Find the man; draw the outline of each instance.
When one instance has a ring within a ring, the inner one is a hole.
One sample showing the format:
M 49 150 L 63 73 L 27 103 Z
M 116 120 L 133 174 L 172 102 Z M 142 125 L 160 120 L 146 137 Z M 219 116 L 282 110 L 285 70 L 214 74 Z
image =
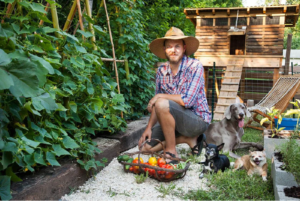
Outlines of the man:
M 187 143 L 192 149 L 192 154 L 200 155 L 203 146 L 202 139 L 202 135 L 209 125 L 211 118 L 204 90 L 204 70 L 202 65 L 198 60 L 186 57 L 195 52 L 199 46 L 199 41 L 193 37 L 187 36 L 178 28 L 173 27 L 166 33 L 165 37 L 157 39 L 151 42 L 150 47 L 151 52 L 163 59 L 167 59 L 169 61 L 159 67 L 156 76 L 156 95 L 150 100 L 147 108 L 151 115 L 147 126 L 139 141 L 139 147 L 148 139 L 154 138 L 163 141 L 166 153 L 172 157 L 178 157 L 176 150 L 176 144 Z M 152 140 L 142 148 L 145 150 L 158 151 L 162 149 L 161 145 Z

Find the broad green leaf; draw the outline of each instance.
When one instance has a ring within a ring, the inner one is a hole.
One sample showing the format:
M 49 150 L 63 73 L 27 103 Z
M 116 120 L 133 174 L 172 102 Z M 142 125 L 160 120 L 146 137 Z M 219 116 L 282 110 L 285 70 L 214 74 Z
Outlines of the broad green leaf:
M 45 165 L 47 165 L 44 159 L 44 157 L 43 152 L 39 153 L 35 152 L 34 155 L 34 161 L 39 164 L 47 166 Z
M 79 146 L 73 139 L 68 136 L 64 136 L 66 137 L 63 137 L 63 144 L 65 148 L 74 149 L 79 148 Z
M 117 94 L 113 97 L 112 101 L 114 104 L 119 103 L 124 103 L 125 101 L 124 96 L 121 94 Z
M 95 24 L 95 21 L 86 14 L 83 14 L 83 15 L 86 21 L 87 20 L 89 23 L 94 24 Z
M 0 69 L 0 79 L 1 81 L 0 86 L 0 90 L 8 89 L 13 85 L 14 85 L 12 78 L 10 76 L 5 70 L 1 69 L 1 66 Z M 1 54 L 0 56 L 0 61 L 1 59 Z
M 58 106 L 56 110 L 59 111 L 65 111 L 69 110 L 65 108 L 61 103 L 57 103 L 57 107 Z
M 262 124 L 266 122 L 270 120 L 267 118 L 263 118 L 262 120 L 261 118 L 260 124 L 262 125 L 264 125 Z
M 69 104 L 69 106 L 72 111 L 76 113 L 77 111 L 77 105 L 74 101 L 70 101 Z
M 41 65 L 41 67 L 45 68 L 50 74 L 54 74 L 54 70 L 51 64 L 47 61 L 40 57 L 30 54 L 28 55 L 30 55 L 30 59 L 34 61 L 38 61 Z
M 17 145 L 13 142 L 8 142 L 5 144 L 5 148 L 4 146 L 3 151 L 9 151 L 13 153 L 17 153 L 18 149 Z
M 44 32 L 47 33 L 52 33 L 57 31 L 57 29 L 50 27 L 46 26 L 48 27 L 43 27 Z
M 78 129 L 74 124 L 68 123 L 63 123 L 63 126 L 69 130 L 77 130 Z
M 13 23 L 11 24 L 15 32 L 19 35 L 20 33 L 20 26 L 17 24 Z
M 52 152 L 54 153 L 58 156 L 65 155 L 69 155 L 71 154 L 60 146 L 62 145 L 57 144 L 53 144 L 52 147 L 54 151 Z
M 37 111 L 31 108 L 31 104 L 32 104 L 29 100 L 24 106 L 25 109 L 33 114 L 40 116 L 42 115 Z
M 22 1 L 18 2 L 18 4 L 26 8 L 29 8 L 30 7 L 30 3 L 26 1 Z
M 53 111 L 57 109 L 58 107 L 58 105 L 54 102 L 56 101 L 52 99 L 48 93 L 45 93 L 37 97 L 32 98 L 32 104 L 36 110 L 40 111 L 44 109 L 48 110 L 49 111 Z
M 103 30 L 100 26 L 96 25 L 93 26 L 95 31 L 102 34 L 106 34 L 105 30 L 104 32 Z
M 36 11 L 44 14 L 48 14 L 47 13 L 44 9 L 44 7 L 40 4 L 32 2 L 31 4 L 30 2 L 30 6 L 33 11 Z
M 12 199 L 11 193 L 10 193 L 11 177 L 9 176 L 0 176 L 0 196 L 2 200 L 8 200 Z
M 113 107 L 115 110 L 119 110 L 125 112 L 125 108 L 124 107 L 119 105 L 120 106 L 113 106 Z
M 78 56 L 74 58 L 72 57 L 70 60 L 71 63 L 79 67 L 80 68 L 84 69 L 85 65 L 85 62 L 81 59 L 82 58 Z
M 33 136 L 34 140 L 42 144 L 45 144 L 50 145 L 52 144 L 44 140 L 43 136 L 34 136 L 34 138 Z
M 19 182 L 23 180 L 20 178 L 13 172 L 12 167 L 8 167 L 6 170 L 6 175 L 11 177 L 11 181 L 15 182 Z
M 94 88 L 92 83 L 88 80 L 87 83 L 87 92 L 90 94 L 94 94 Z
M 31 166 L 35 163 L 34 158 L 34 154 L 30 155 L 25 155 L 24 158 L 25 163 L 26 161 L 27 166 Z
M 91 101 L 93 103 L 94 111 L 95 109 L 96 113 L 100 113 L 99 112 L 101 109 L 103 105 L 103 101 L 99 98 L 92 98 Z
M 42 53 L 40 54 L 44 53 L 44 49 L 43 51 L 39 46 L 35 45 L 30 45 L 27 47 L 29 51 L 32 51 L 38 53 Z
M 46 127 L 51 128 L 58 129 L 60 128 L 56 125 L 52 123 L 47 120 L 45 120 L 45 123 Z
M 3 67 L 10 75 L 14 83 L 15 84 L 9 88 L 11 89 L 9 89 L 11 92 L 15 97 L 19 97 L 23 95 L 25 97 L 33 97 L 38 95 L 39 94 L 39 90 L 38 85 L 39 87 L 39 82 L 38 78 L 35 73 L 36 69 L 33 63 L 32 62 L 24 61 L 18 61 L 14 62 L 11 62 L 10 64 Z
M 87 53 L 86 49 L 84 47 L 74 44 L 76 45 L 74 45 L 77 51 L 81 53 Z
M 28 54 L 26 53 L 22 50 L 17 50 L 9 54 L 9 56 L 11 59 L 15 59 L 20 60 L 30 61 L 28 57 Z
M 30 17 L 26 16 L 11 16 L 11 18 L 17 20 L 21 22 L 28 20 L 30 20 Z
M 52 51 L 56 49 L 52 46 L 52 45 L 51 41 L 37 34 L 35 35 L 34 44 L 40 47 L 45 51 Z
M 47 133 L 47 131 L 43 128 L 38 127 L 34 122 L 31 122 L 31 128 L 36 131 L 37 131 L 42 135 L 40 136 L 45 137 Z
M 34 149 L 33 149 L 27 145 L 25 145 L 25 151 L 30 154 L 34 153 Z
M 85 170 L 87 171 L 92 168 L 97 169 L 95 162 L 90 160 L 90 161 L 87 162 L 84 166 Z
M 13 163 L 13 156 L 12 152 L 3 152 L 2 154 L 2 158 L 1 162 L 4 170 L 5 169 L 9 166 L 9 165 Z
M 3 140 L 1 134 L 1 130 L 0 133 L 0 150 L 4 150 L 3 149 L 5 145 L 4 141 Z
M 11 60 L 8 54 L 5 53 L 7 52 L 4 52 L 1 48 L 0 51 L 0 66 L 3 66 L 8 64 L 12 61 Z
M 76 42 L 79 42 L 77 38 L 74 36 L 67 33 L 63 31 L 57 31 L 58 34 L 59 32 L 59 34 L 67 37 L 71 39 Z
M 37 142 L 36 142 L 27 138 L 25 136 L 21 138 L 27 145 L 32 147 L 35 148 L 41 143 Z
M 285 127 L 282 127 L 278 129 L 277 128 L 277 132 L 279 132 L 285 129 Z
M 10 122 L 8 118 L 7 119 L 8 115 L 7 112 L 4 110 L 0 108 L 0 123 L 3 122 L 9 123 Z
M 93 36 L 93 34 L 92 33 L 87 31 L 77 30 L 77 32 L 81 34 L 85 37 L 88 38 Z
M 60 165 L 56 159 L 55 155 L 53 153 L 49 152 L 47 152 L 46 155 L 46 160 L 53 166 L 60 166 Z

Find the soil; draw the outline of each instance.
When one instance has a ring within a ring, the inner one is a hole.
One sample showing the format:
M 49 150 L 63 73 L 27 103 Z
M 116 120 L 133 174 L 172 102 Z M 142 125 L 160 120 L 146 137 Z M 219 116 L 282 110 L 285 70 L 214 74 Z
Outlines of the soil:
M 277 159 L 279 162 L 283 162 L 283 157 L 281 153 L 282 152 L 275 152 L 274 155 Z M 281 170 L 285 170 L 286 168 L 286 167 L 284 164 L 279 167 Z
M 290 187 L 284 188 L 284 192 L 286 196 L 296 198 L 300 198 L 300 187 L 292 186 L 294 187 Z
M 272 137 L 272 135 L 269 135 L 268 138 L 275 138 L 280 139 L 285 139 L 283 137 L 276 135 L 275 135 Z

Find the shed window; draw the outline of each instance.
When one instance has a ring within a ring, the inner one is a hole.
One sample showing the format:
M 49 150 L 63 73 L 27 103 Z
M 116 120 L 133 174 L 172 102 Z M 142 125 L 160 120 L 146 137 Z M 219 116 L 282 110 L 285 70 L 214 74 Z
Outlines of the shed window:
M 247 25 L 247 18 L 245 17 L 240 17 L 239 16 L 237 25 Z M 236 17 L 230 19 L 230 24 L 231 26 L 235 26 L 236 22 Z
M 250 20 L 250 25 L 263 25 L 263 17 L 251 17 Z
M 266 24 L 269 25 L 279 24 L 279 16 L 267 16 L 266 19 Z
M 228 18 L 216 18 L 215 26 L 228 26 Z
M 201 20 L 201 26 L 213 26 L 213 18 L 204 18 L 202 19 Z

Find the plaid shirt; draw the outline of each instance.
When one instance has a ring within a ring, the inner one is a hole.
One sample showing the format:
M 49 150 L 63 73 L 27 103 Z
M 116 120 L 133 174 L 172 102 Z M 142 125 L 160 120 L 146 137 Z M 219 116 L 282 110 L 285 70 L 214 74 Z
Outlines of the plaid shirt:
M 168 61 L 159 67 L 156 76 L 156 94 L 162 93 L 165 94 L 180 94 L 186 108 L 190 109 L 198 116 L 202 117 L 205 122 L 210 123 L 211 119 L 211 115 L 209 109 L 205 93 L 204 88 L 205 87 L 203 74 L 204 74 L 204 69 L 200 61 L 184 56 L 181 63 L 179 67 L 178 73 L 174 76 L 172 74 L 171 69 Z

